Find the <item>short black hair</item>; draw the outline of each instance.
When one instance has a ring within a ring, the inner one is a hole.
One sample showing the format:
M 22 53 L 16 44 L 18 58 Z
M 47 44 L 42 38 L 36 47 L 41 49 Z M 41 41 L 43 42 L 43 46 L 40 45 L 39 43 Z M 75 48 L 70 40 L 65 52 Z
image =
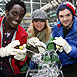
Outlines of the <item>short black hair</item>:
M 6 2 L 5 10 L 6 10 L 10 11 L 15 4 L 17 4 L 24 8 L 24 16 L 26 12 L 26 7 L 23 1 L 19 0 L 10 0 L 7 4 Z

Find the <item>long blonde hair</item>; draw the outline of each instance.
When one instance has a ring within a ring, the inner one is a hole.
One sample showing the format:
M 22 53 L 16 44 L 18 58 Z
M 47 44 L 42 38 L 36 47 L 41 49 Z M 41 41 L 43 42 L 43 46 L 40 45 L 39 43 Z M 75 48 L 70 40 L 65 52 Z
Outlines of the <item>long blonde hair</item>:
M 35 37 L 37 37 L 35 35 L 34 28 L 32 20 L 30 24 L 30 25 L 27 32 L 28 32 L 28 38 Z M 46 20 L 46 38 L 45 42 L 49 39 L 51 31 L 51 28 L 50 28 L 48 20 Z

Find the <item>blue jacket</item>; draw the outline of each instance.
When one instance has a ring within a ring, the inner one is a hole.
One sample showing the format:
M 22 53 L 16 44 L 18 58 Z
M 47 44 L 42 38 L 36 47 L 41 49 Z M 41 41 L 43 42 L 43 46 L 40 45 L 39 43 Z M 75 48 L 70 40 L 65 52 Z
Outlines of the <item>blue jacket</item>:
M 59 20 L 56 25 L 54 25 L 52 30 L 53 30 L 52 36 L 54 37 L 58 37 L 62 36 L 69 44 L 72 48 L 71 53 L 70 51 L 67 55 L 63 50 L 63 52 L 59 53 L 61 52 L 57 52 L 60 58 L 60 60 L 63 66 L 66 65 L 70 64 L 77 63 L 77 17 L 74 17 L 74 22 L 72 26 L 72 30 L 68 33 L 66 37 L 64 38 L 63 30 L 63 26 L 61 24 Z

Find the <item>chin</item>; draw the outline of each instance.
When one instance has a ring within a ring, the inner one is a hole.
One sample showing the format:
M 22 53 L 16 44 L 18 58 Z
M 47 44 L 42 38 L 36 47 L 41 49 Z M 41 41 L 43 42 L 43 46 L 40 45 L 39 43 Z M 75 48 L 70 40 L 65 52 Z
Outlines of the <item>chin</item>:
M 42 31 L 42 29 L 37 30 L 40 31 Z
M 18 26 L 11 25 L 11 28 L 16 29 Z
M 12 25 L 11 29 L 13 30 L 17 28 L 18 27 L 13 27 Z

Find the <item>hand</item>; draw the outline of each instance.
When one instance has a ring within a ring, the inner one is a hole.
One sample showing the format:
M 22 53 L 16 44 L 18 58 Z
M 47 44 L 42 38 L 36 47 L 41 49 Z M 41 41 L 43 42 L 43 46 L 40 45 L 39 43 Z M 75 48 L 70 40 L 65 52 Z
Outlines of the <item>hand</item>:
M 15 40 L 13 41 L 5 47 L 0 49 L 0 56 L 3 57 L 10 56 L 11 55 L 15 55 L 17 51 L 17 49 L 15 48 L 17 45 L 21 45 L 20 44 L 19 40 Z
M 61 47 L 58 45 L 56 45 L 56 47 L 60 53 L 61 52 L 63 51 L 63 47 L 61 45 Z
M 25 44 L 21 47 L 23 47 L 22 51 L 21 49 L 17 49 L 17 52 L 14 57 L 16 60 L 20 60 L 21 61 L 25 60 L 27 49 L 26 48 L 26 44 Z
M 35 47 L 35 44 L 39 42 L 39 39 L 37 37 L 33 37 L 27 40 L 29 41 L 27 41 L 28 45 L 32 46 L 31 45 Z
M 36 37 L 32 37 L 34 38 L 30 38 L 28 41 L 28 45 L 31 45 L 37 48 L 38 48 L 39 52 L 44 52 L 46 49 L 46 45 L 42 42 Z
M 36 47 L 37 47 L 40 53 L 47 51 L 46 50 L 46 45 L 42 42 L 40 41 L 36 43 L 35 46 Z
M 68 43 L 66 40 L 61 37 L 55 37 L 55 40 L 52 41 L 57 45 L 62 46 L 66 53 L 68 54 L 72 49 L 72 48 Z

